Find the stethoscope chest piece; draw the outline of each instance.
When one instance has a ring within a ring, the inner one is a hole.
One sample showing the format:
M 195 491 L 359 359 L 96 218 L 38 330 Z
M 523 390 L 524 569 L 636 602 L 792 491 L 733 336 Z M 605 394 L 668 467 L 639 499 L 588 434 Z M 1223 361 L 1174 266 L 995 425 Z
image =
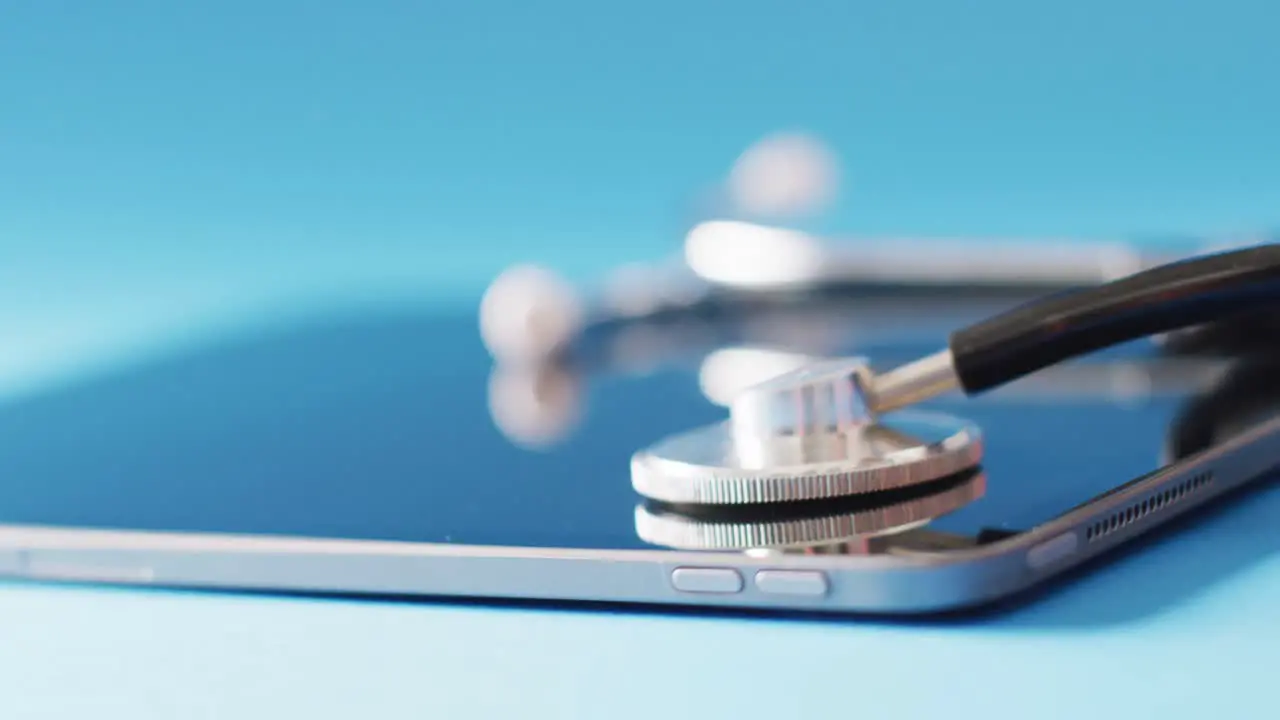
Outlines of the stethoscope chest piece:
M 915 487 L 977 467 L 982 457 L 981 431 L 970 422 L 944 414 L 901 410 L 879 418 L 868 409 L 866 384 L 871 376 L 866 362 L 859 358 L 823 362 L 776 378 L 746 390 L 732 402 L 729 420 L 667 438 L 634 455 L 631 464 L 632 485 L 639 494 L 661 502 L 709 505 L 732 505 L 787 502 L 851 496 Z

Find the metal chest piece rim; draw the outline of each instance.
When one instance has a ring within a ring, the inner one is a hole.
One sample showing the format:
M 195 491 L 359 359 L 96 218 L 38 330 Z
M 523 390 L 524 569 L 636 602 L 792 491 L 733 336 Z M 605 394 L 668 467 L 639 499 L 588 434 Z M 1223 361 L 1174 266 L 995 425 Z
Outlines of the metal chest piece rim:
M 716 550 L 791 549 L 817 546 L 900 533 L 923 526 L 982 497 L 986 487 L 986 476 L 980 471 L 971 471 L 948 479 L 936 481 L 906 497 L 879 502 L 855 499 L 853 507 L 838 507 L 851 503 L 848 499 L 834 507 L 828 502 L 817 508 L 806 502 L 803 511 L 791 513 L 744 513 L 745 508 L 722 509 L 710 515 L 686 512 L 688 506 L 665 506 L 661 503 L 641 502 L 635 509 L 636 530 L 641 539 L 653 545 L 688 550 Z
M 863 358 L 850 358 L 819 363 L 778 377 L 749 389 L 733 401 L 729 420 L 669 437 L 633 455 L 631 462 L 632 485 L 639 494 L 654 500 L 671 503 L 730 505 L 787 502 L 841 497 L 913 487 L 972 469 L 981 463 L 983 448 L 982 434 L 974 423 L 946 414 L 913 410 L 898 411 L 877 419 L 867 410 L 863 388 L 871 371 Z

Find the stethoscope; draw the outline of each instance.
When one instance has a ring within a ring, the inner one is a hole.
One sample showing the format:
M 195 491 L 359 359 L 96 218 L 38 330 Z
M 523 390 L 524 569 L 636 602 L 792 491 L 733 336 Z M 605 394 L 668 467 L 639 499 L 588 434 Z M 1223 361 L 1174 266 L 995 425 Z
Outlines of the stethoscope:
M 675 504 L 643 499 L 635 509 L 635 528 L 640 539 L 657 546 L 688 550 L 735 551 L 757 554 L 838 554 L 842 555 L 899 554 L 936 550 L 939 546 L 966 547 L 1000 539 L 1012 531 L 994 528 L 967 535 L 939 532 L 931 522 L 983 498 L 987 488 L 987 477 L 977 469 L 896 491 L 844 497 L 825 501 L 731 506 Z M 1240 358 L 1218 377 L 1194 393 L 1175 415 L 1166 433 L 1162 461 L 1167 463 L 1199 453 L 1274 418 L 1280 410 L 1280 361 L 1273 345 L 1269 350 Z
M 877 371 L 860 358 L 819 359 L 744 387 L 726 401 L 730 415 L 724 422 L 667 437 L 636 453 L 632 460 L 632 484 L 641 495 L 661 502 L 702 505 L 750 505 L 797 502 L 900 490 L 970 470 L 982 462 L 982 430 L 963 419 L 911 407 L 946 393 L 985 394 L 1078 357 L 1135 339 L 1201 327 L 1257 311 L 1280 298 L 1280 247 L 1268 244 L 1172 259 L 1131 256 L 1128 264 L 1116 262 L 1114 253 L 1085 273 L 1083 263 L 1063 264 L 1067 271 L 1015 278 L 1012 273 L 994 279 L 984 262 L 970 265 L 987 274 L 983 283 L 962 274 L 949 290 L 938 276 L 914 283 L 944 294 L 954 289 L 958 306 L 964 289 L 977 286 L 1018 301 L 982 321 L 950 332 L 944 349 L 886 371 Z M 500 367 L 547 367 L 548 359 L 573 357 L 580 338 L 617 332 L 634 324 L 705 317 L 713 321 L 744 311 L 772 312 L 836 288 L 903 288 L 902 278 L 860 276 L 839 278 L 829 268 L 815 275 L 793 272 L 802 263 L 768 281 L 708 277 L 707 265 L 688 262 L 684 268 L 634 275 L 593 303 L 581 303 L 546 274 L 526 267 L 499 279 L 482 304 L 482 332 Z M 516 343 L 494 330 L 504 322 L 525 332 Z M 765 228 L 772 242 L 780 236 Z

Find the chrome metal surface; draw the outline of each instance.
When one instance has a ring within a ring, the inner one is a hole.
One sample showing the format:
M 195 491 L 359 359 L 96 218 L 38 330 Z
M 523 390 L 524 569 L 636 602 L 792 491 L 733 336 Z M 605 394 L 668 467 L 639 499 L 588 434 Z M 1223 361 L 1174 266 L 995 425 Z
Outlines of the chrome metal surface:
M 943 350 L 877 376 L 870 381 L 867 394 L 867 404 L 876 413 L 886 412 L 921 402 L 958 388 L 960 383 L 955 371 L 951 350 Z
M 644 496 L 665 502 L 711 504 L 747 504 L 837 497 L 902 488 L 936 480 L 976 466 L 982 457 L 981 433 L 975 425 L 947 415 L 906 411 L 878 421 L 869 409 L 864 387 L 873 380 L 867 362 L 860 357 L 825 361 L 768 380 L 744 390 L 731 403 L 729 421 L 670 437 L 634 455 L 631 462 L 632 486 Z
M 820 361 L 749 387 L 735 396 L 730 407 L 730 425 L 738 460 L 745 467 L 760 468 L 804 462 L 806 458 L 831 457 L 855 462 L 876 447 L 863 447 L 858 440 L 872 438 L 873 433 L 867 428 L 873 417 L 865 399 L 864 386 L 870 378 L 870 370 L 864 358 Z
M 826 434 L 803 439 L 792 436 L 777 437 L 768 452 L 774 459 L 790 458 L 761 468 L 741 461 L 727 422 L 670 437 L 634 455 L 631 464 L 632 485 L 641 495 L 666 502 L 710 504 L 745 504 L 839 497 L 913 486 L 951 475 L 976 466 L 982 458 L 982 438 L 978 427 L 966 421 L 942 414 L 903 411 L 881 423 L 862 426 L 851 432 Z
M 983 496 L 986 488 L 985 474 L 977 473 L 960 481 L 948 484 L 937 492 L 876 507 L 866 507 L 835 511 L 795 513 L 788 517 L 706 517 L 643 504 L 636 507 L 635 518 L 637 535 L 650 544 L 677 549 L 702 550 L 750 550 L 760 548 L 775 550 L 829 544 L 857 538 L 861 539 L 913 529 L 944 514 L 952 512 Z

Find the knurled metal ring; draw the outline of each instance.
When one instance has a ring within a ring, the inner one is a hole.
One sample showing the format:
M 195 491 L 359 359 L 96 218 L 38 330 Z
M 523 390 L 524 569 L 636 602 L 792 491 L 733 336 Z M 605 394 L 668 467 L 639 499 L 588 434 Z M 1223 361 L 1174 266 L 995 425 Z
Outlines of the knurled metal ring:
M 758 518 L 725 516 L 711 517 L 683 514 L 676 510 L 645 503 L 638 505 L 635 512 L 636 531 L 641 539 L 651 544 L 679 549 L 714 550 L 739 550 L 821 545 L 859 537 L 870 537 L 914 528 L 971 503 L 985 494 L 986 478 L 980 471 L 961 474 L 955 481 L 941 480 L 942 488 L 900 501 L 878 506 L 799 513 L 789 517 Z
M 944 414 L 912 410 L 896 412 L 871 424 L 846 433 L 830 433 L 820 436 L 781 436 L 764 441 L 781 447 L 769 456 L 797 458 L 796 462 L 758 466 L 742 461 L 729 423 L 720 423 L 667 438 L 631 457 L 632 487 L 643 496 L 662 502 L 722 505 L 787 502 L 848 496 L 910 487 L 947 477 L 980 465 L 984 444 L 979 427 L 967 421 Z M 856 458 L 844 450 L 857 444 Z

